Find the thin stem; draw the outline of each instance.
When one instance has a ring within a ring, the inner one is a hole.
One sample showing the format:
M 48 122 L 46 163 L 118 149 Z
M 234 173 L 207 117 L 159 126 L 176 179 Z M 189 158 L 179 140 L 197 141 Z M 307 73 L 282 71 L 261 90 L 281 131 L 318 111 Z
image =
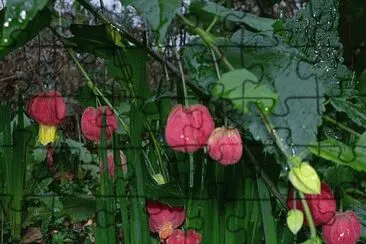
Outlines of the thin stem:
M 255 158 L 254 156 L 247 146 L 243 146 L 244 150 L 246 150 L 247 153 L 254 167 L 254 168 L 260 176 L 271 192 L 278 200 L 282 206 L 282 208 L 287 210 L 287 207 L 285 199 L 283 198 L 281 194 L 265 172 L 262 170 L 258 162 Z
M 311 238 L 315 238 L 316 236 L 316 230 L 314 222 L 309 208 L 307 202 L 303 193 L 299 191 L 298 193 L 299 193 L 303 207 L 307 221 L 309 225 L 310 231 L 310 236 Z
M 213 27 L 217 22 L 219 18 L 218 17 L 216 14 L 213 20 L 210 24 L 208 28 L 207 27 L 206 32 L 208 32 L 209 33 Z
M 323 118 L 327 121 L 332 123 L 336 125 L 342 129 L 350 133 L 351 134 L 355 135 L 356 137 L 360 137 L 361 135 L 361 134 L 348 127 L 337 121 L 327 115 L 324 115 Z
M 177 51 L 175 49 L 174 51 L 178 62 L 179 68 L 179 70 L 181 74 L 181 78 L 183 91 L 184 100 L 184 104 L 186 107 L 190 104 L 188 102 L 187 91 L 185 81 L 183 69 L 180 61 L 180 57 Z

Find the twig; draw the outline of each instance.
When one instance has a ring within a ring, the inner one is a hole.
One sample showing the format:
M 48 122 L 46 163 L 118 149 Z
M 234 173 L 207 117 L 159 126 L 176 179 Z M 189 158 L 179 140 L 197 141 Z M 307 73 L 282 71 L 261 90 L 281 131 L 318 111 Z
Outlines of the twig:
M 288 209 L 286 203 L 285 199 L 283 198 L 281 194 L 265 172 L 262 170 L 258 162 L 253 155 L 250 150 L 247 146 L 243 146 L 244 149 L 247 153 L 254 167 L 254 168 L 263 180 L 264 182 L 272 193 L 279 201 L 282 206 L 282 208 L 286 210 Z
M 362 136 L 361 135 L 361 134 L 348 127 L 337 121 L 327 115 L 324 115 L 323 118 L 327 121 L 332 123 L 336 125 L 342 129 L 358 137 Z

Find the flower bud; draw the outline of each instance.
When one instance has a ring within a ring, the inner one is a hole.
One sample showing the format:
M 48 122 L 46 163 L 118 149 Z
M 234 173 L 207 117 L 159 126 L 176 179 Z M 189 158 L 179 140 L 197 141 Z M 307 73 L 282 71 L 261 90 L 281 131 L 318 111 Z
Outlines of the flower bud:
M 289 173 L 289 179 L 295 188 L 301 192 L 308 194 L 319 194 L 320 192 L 320 180 L 315 170 L 309 163 L 305 162 L 303 162 L 297 167 L 293 167 Z
M 172 234 L 166 241 L 166 244 L 200 244 L 202 239 L 201 235 L 194 230 L 188 230 L 185 234 L 183 230 L 176 229 Z
M 355 244 L 358 240 L 360 236 L 361 232 L 361 225 L 359 220 L 356 214 L 352 211 L 347 211 L 343 213 L 337 213 L 328 223 L 324 225 L 322 231 L 323 237 L 326 243 L 327 244 Z
M 287 218 L 287 225 L 291 232 L 296 235 L 301 228 L 303 224 L 304 220 L 304 215 L 302 211 L 295 209 L 291 209 L 293 210 L 289 210 Z
M 241 158 L 243 149 L 242 140 L 238 130 L 235 128 L 231 128 L 219 127 L 214 130 L 208 140 L 208 153 L 212 159 L 213 159 L 224 165 L 228 165 L 237 163 Z
M 105 112 L 106 116 L 106 135 L 108 141 L 112 136 L 112 135 L 116 130 L 118 125 L 116 116 L 113 112 L 108 106 L 104 106 L 104 107 L 92 108 L 94 107 L 89 107 L 85 109 L 82 115 L 81 122 L 81 129 L 84 135 L 87 139 L 95 142 L 100 141 L 102 126 L 102 120 L 103 108 Z
M 336 203 L 335 198 L 332 191 L 328 185 L 324 182 L 321 182 L 321 190 L 320 194 L 305 194 L 305 198 L 311 212 L 313 220 L 315 225 L 325 224 L 333 218 L 336 212 Z M 287 204 L 290 209 L 293 209 L 295 205 L 297 209 L 303 211 L 304 213 L 304 209 L 302 204 L 301 199 L 294 199 L 293 196 L 293 189 L 289 194 L 289 198 Z M 305 224 L 307 224 L 307 220 L 305 218 Z
M 212 132 L 214 128 L 214 122 L 208 110 L 205 106 L 198 104 L 187 107 L 183 107 L 180 103 L 172 108 L 167 120 L 167 124 L 165 130 L 165 135 L 167 144 L 175 151 L 184 152 L 192 152 L 196 151 L 206 145 L 208 138 Z
M 114 156 L 113 151 L 108 151 L 107 155 L 108 171 L 108 172 L 111 177 L 115 177 L 116 173 L 115 167 Z M 127 172 L 127 165 L 126 158 L 125 154 L 121 151 L 120 150 L 121 166 L 122 170 L 125 175 Z M 103 165 L 101 161 L 100 166 L 100 172 L 102 173 L 104 169 L 103 170 Z

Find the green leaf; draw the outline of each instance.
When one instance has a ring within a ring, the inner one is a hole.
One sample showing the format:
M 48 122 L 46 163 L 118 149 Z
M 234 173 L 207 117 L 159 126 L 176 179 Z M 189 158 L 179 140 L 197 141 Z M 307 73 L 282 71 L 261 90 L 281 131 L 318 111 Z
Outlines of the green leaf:
M 349 146 L 337 140 L 330 138 L 324 141 L 318 142 L 316 145 L 315 143 L 309 146 L 309 150 L 314 154 L 338 164 L 348 166 L 356 170 L 361 171 L 366 171 L 366 132 L 361 135 L 361 136 L 357 143 L 352 147 Z
M 44 147 L 40 145 L 38 147 L 33 150 L 33 154 L 34 160 L 38 162 L 42 162 L 46 159 L 47 153 L 47 149 Z
M 150 25 L 153 31 L 156 32 L 158 43 L 162 43 L 167 31 L 170 24 L 178 10 L 181 6 L 183 0 L 135 0 L 131 1 L 128 1 L 128 3 L 138 10 L 142 15 L 146 19 Z
M 269 88 L 264 84 L 259 83 L 257 77 L 249 71 L 245 69 L 238 69 L 223 74 L 221 79 L 217 81 L 214 86 L 212 92 L 214 96 L 231 100 L 235 109 L 237 109 L 245 113 L 249 112 L 249 103 L 254 103 L 258 105 L 262 110 L 268 112 L 272 110 L 275 104 L 277 99 L 277 95 Z
M 84 147 L 84 144 L 71 139 L 66 139 L 65 142 L 68 146 L 72 154 L 77 155 L 78 155 L 80 160 L 86 163 L 91 163 L 92 161 L 92 156 L 88 149 Z
M 63 197 L 62 200 L 63 206 L 62 213 L 60 214 L 64 214 L 70 217 L 73 223 L 77 222 L 84 221 L 93 216 L 95 212 L 96 208 L 96 203 L 94 199 L 89 199 L 78 197 L 73 197 L 69 196 L 71 197 Z
M 321 116 L 325 109 L 323 103 L 325 100 L 323 96 L 325 91 L 323 86 L 316 76 L 316 70 L 313 65 L 304 60 L 303 55 L 297 50 L 284 43 L 276 36 L 268 36 L 244 30 L 240 30 L 232 35 L 230 43 L 241 46 L 237 47 L 223 48 L 224 53 L 231 63 L 237 66 L 244 66 L 257 76 L 260 82 L 274 87 L 279 97 L 278 102 L 273 112 L 269 117 L 270 122 L 276 130 L 281 139 L 288 145 L 293 144 L 296 153 L 302 153 L 307 149 L 304 146 L 316 140 L 317 128 L 322 122 Z M 261 120 L 259 115 L 241 117 L 248 125 L 250 131 L 256 140 L 260 140 L 266 145 L 271 145 L 273 142 Z
M 350 119 L 358 125 L 362 127 L 366 127 L 366 108 L 365 104 L 361 103 L 361 101 L 357 100 L 356 104 L 349 101 L 348 102 L 345 98 L 341 98 L 333 97 L 330 101 L 334 108 L 338 111 L 346 113 Z
M 216 16 L 220 17 L 224 21 L 228 21 L 238 23 L 242 23 L 247 25 L 256 30 L 261 31 L 273 31 L 273 26 L 276 22 L 276 20 L 267 18 L 259 17 L 253 14 L 240 11 L 235 11 L 224 7 L 213 2 L 207 2 L 205 3 L 201 1 L 195 1 L 190 4 L 190 11 L 200 16 L 204 16 L 205 12 L 213 15 L 212 17 Z
M 263 230 L 265 237 L 266 243 L 270 244 L 274 244 L 278 243 L 277 240 L 277 233 L 274 216 L 273 217 L 271 202 L 269 201 L 270 197 L 269 191 L 268 190 L 263 181 L 261 178 L 257 178 L 258 196 L 259 199 L 263 199 L 260 202 L 262 219 L 263 225 Z
M 159 185 L 153 181 L 146 181 L 145 184 L 145 190 L 146 198 L 159 201 L 160 202 L 173 206 L 183 206 L 185 202 L 186 201 L 185 196 L 177 184 L 171 182 L 164 184 Z
M 0 40 L 0 59 L 12 50 L 22 45 L 29 40 L 35 36 L 41 30 L 51 21 L 51 12 L 46 7 L 49 1 L 47 0 L 29 0 L 26 4 L 21 0 L 14 0 L 12 1 L 7 1 L 4 20 L 3 27 Z

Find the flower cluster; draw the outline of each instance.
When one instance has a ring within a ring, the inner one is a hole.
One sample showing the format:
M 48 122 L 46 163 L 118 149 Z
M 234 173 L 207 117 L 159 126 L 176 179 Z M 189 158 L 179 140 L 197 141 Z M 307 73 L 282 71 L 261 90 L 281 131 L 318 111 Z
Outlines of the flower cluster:
M 330 187 L 325 182 L 321 182 L 321 190 L 320 194 L 305 194 L 305 198 L 308 205 L 315 225 L 322 225 L 323 237 L 327 244 L 339 244 L 344 243 L 355 244 L 360 236 L 360 222 L 356 214 L 352 211 L 340 212 L 336 212 L 336 201 L 333 193 Z M 300 199 L 294 199 L 294 192 L 290 190 L 288 202 L 287 202 L 289 209 L 296 209 L 303 212 L 304 210 Z M 306 218 L 303 224 L 308 225 Z
M 236 164 L 241 158 L 243 149 L 242 140 L 238 130 L 234 128 L 219 127 L 215 129 L 215 125 L 212 117 L 209 111 L 205 106 L 198 104 L 185 107 L 179 103 L 172 108 L 168 116 L 165 132 L 166 143 L 174 150 L 180 152 L 194 152 L 207 145 L 208 153 L 212 159 L 213 159 L 224 165 Z
M 200 234 L 193 230 L 189 230 L 185 232 L 177 228 L 182 225 L 185 219 L 185 212 L 184 208 L 180 207 L 171 207 L 166 204 L 164 204 L 154 201 L 147 201 L 146 205 L 147 211 L 149 215 L 149 230 L 154 233 L 158 233 L 159 237 L 161 241 L 167 244 L 197 244 L 201 243 L 202 238 Z

